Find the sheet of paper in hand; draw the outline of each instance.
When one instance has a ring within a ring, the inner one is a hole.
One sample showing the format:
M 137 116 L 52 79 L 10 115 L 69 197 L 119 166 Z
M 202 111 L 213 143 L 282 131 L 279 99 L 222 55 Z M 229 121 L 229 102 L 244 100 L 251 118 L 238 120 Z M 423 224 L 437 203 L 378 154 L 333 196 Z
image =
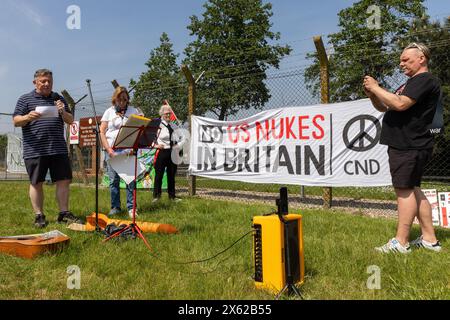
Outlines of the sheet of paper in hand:
M 135 155 L 128 155 L 124 153 L 119 153 L 112 158 L 108 160 L 110 164 L 120 177 L 124 180 L 126 184 L 130 184 L 135 178 L 134 174 L 135 174 Z M 141 175 L 145 170 L 145 166 L 142 162 L 138 160 L 137 163 L 137 176 Z
M 41 119 L 43 118 L 47 118 L 58 117 L 59 115 L 58 110 L 56 106 L 37 106 L 35 109 L 35 111 L 41 114 Z

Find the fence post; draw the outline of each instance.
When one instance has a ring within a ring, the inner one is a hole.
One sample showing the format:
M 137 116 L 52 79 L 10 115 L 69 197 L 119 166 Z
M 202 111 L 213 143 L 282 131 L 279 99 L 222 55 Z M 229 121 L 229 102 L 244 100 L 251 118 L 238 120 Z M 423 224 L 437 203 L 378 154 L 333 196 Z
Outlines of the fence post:
M 191 131 L 192 129 L 192 114 L 193 116 L 195 111 L 196 83 L 194 77 L 189 69 L 186 65 L 182 65 L 181 68 L 187 80 L 189 85 L 188 94 L 188 104 L 189 108 L 188 113 L 188 117 Z M 188 186 L 189 195 L 193 197 L 196 193 L 196 176 L 189 175 L 188 182 Z
M 320 64 L 320 69 L 321 91 L 321 104 L 328 104 L 329 102 L 330 91 L 329 90 L 329 66 L 328 59 L 321 36 L 315 36 L 313 39 L 317 51 L 318 57 Z M 323 187 L 323 208 L 331 208 L 332 200 L 332 187 Z
M 71 151 L 75 150 L 76 156 L 78 161 L 79 167 L 81 171 L 84 184 L 87 185 L 88 183 L 88 178 L 85 169 L 82 154 L 79 145 L 76 145 L 76 147 L 72 147 L 74 146 L 69 143 L 68 150 L 73 160 L 73 152 Z M 62 90 L 61 92 L 64 98 L 68 104 L 74 118 L 75 120 L 75 108 L 76 104 L 74 100 L 68 92 L 67 90 Z M 67 133 L 69 136 L 70 132 L 70 125 L 68 125 L 67 128 Z M 69 142 L 69 139 L 65 140 Z

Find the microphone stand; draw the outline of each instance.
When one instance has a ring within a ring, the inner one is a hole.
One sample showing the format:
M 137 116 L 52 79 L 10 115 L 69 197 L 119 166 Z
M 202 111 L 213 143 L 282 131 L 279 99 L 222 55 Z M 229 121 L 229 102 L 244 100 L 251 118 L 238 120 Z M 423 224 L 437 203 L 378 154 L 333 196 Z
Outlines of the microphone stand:
M 99 161 L 100 157 L 99 130 L 99 125 L 97 120 L 97 116 L 95 108 L 95 105 L 91 89 L 91 84 L 90 86 L 91 81 L 92 80 L 88 79 L 86 81 L 92 105 L 94 115 L 95 127 L 96 128 L 92 130 L 95 132 L 96 140 L 95 145 L 96 151 L 95 174 L 95 231 L 97 232 L 101 232 L 101 228 L 99 227 L 98 220 L 98 181 Z M 89 123 L 91 126 L 92 122 L 92 119 L 89 119 Z

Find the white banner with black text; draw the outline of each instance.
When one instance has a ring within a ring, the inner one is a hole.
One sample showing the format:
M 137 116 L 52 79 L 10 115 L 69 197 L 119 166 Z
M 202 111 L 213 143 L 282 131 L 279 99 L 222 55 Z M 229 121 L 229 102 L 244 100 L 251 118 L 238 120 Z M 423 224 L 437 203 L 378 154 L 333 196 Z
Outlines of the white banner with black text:
M 386 146 L 379 144 L 383 114 L 374 109 L 369 99 L 348 102 L 310 106 L 292 107 L 263 111 L 251 117 L 236 121 L 221 121 L 196 116 L 192 117 L 190 160 L 189 170 L 192 175 L 227 180 L 232 180 L 255 183 L 268 183 L 313 186 L 382 186 L 391 184 Z

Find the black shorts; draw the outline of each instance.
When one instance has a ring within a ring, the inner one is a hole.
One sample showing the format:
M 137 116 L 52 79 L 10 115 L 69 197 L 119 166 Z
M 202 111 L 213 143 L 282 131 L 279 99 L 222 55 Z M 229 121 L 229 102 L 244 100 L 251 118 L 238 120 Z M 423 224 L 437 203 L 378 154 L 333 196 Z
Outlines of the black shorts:
M 35 185 L 41 182 L 44 182 L 48 170 L 50 170 L 50 175 L 53 182 L 64 180 L 72 180 L 72 173 L 71 164 L 68 155 L 61 154 L 59 155 L 55 155 L 45 156 L 27 159 L 24 160 L 25 165 L 32 185 Z
M 388 149 L 390 171 L 392 178 L 392 183 L 395 188 L 403 188 L 412 189 L 415 187 L 420 187 L 422 178 L 426 164 L 428 163 L 432 155 L 432 149 L 416 150 L 401 150 L 390 147 Z

